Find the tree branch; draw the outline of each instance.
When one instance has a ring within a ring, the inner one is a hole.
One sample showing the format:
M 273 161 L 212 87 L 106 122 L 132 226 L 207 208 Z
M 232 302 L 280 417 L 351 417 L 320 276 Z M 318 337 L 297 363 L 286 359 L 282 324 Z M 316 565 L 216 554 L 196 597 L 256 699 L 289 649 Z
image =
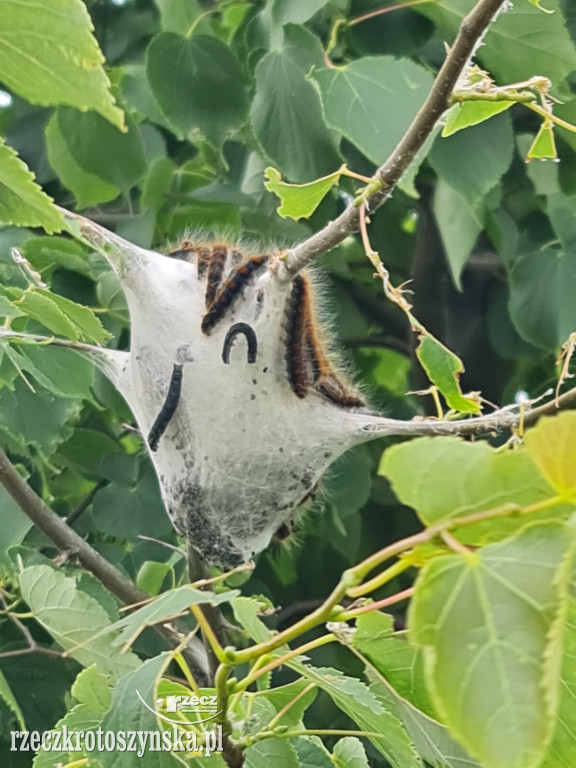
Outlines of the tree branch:
M 378 436 L 404 436 L 408 437 L 427 436 L 456 436 L 465 437 L 499 432 L 532 425 L 545 415 L 552 415 L 576 403 L 576 387 L 569 390 L 559 397 L 555 398 L 537 407 L 530 403 L 509 405 L 497 410 L 492 413 L 477 417 L 453 419 L 441 419 L 425 418 L 409 421 L 384 418 L 374 413 L 373 423 L 367 422 L 360 431 L 366 434 L 366 441 Z
M 405 134 L 389 157 L 374 175 L 373 180 L 376 189 L 366 197 L 365 202 L 370 211 L 374 211 L 384 203 L 429 135 L 437 121 L 450 104 L 451 94 L 475 49 L 490 23 L 502 4 L 502 0 L 481 0 L 462 21 L 455 41 L 438 74 L 428 97 Z M 279 279 L 289 281 L 316 257 L 329 251 L 358 229 L 359 207 L 352 202 L 342 214 L 323 229 L 289 251 L 278 274 Z
M 82 565 L 99 579 L 103 585 L 125 605 L 130 605 L 149 599 L 149 595 L 142 591 L 95 550 L 44 503 L 20 475 L 10 461 L 4 451 L 0 449 L 0 482 L 23 511 L 32 521 L 55 545 L 63 553 L 76 556 Z M 200 641 L 194 639 L 195 643 L 190 643 L 183 653 L 195 676 L 202 681 L 206 681 L 206 657 Z M 182 638 L 175 629 L 165 625 L 157 629 L 172 648 L 180 647 Z

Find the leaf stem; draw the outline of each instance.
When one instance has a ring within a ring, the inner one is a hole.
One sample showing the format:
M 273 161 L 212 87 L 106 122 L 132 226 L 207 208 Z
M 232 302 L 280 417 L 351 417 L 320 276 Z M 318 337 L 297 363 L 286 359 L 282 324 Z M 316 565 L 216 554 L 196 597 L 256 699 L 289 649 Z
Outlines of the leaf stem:
M 438 0 L 407 0 L 406 2 L 400 3 L 373 11 L 354 18 L 346 22 L 346 26 L 350 27 L 384 14 L 394 11 L 399 10 L 426 3 L 436 3 Z
M 528 103 L 525 106 L 545 119 L 573 133 L 576 133 L 576 126 L 556 116 L 551 112 L 546 110 L 538 104 Z
M 205 637 L 208 641 L 214 653 L 221 665 L 226 665 L 228 661 L 228 657 L 221 645 L 211 625 L 206 618 L 200 605 L 192 605 L 191 610 L 200 626 Z
M 381 587 L 389 582 L 397 576 L 413 566 L 414 564 L 408 556 L 395 563 L 370 581 L 348 589 L 347 595 L 352 598 L 356 598 L 361 597 Z
M 296 657 L 327 644 L 338 640 L 332 632 L 292 650 L 280 657 L 275 658 L 264 666 L 257 669 L 257 671 L 253 671 L 243 680 L 235 686 L 235 693 L 244 691 L 260 677 L 278 667 L 282 666 Z

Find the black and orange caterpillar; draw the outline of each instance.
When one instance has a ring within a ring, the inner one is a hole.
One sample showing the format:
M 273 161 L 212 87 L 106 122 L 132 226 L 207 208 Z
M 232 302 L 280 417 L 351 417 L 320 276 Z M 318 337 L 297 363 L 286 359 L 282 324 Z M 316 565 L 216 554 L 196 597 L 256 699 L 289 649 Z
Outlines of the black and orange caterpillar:
M 316 305 L 312 281 L 308 272 L 303 272 L 295 277 L 286 303 L 284 353 L 287 380 L 294 394 L 301 399 L 312 393 L 320 394 L 336 405 L 346 408 L 356 408 L 364 406 L 364 401 L 338 374 L 330 361 L 325 347 Z M 201 326 L 202 332 L 208 336 L 228 312 L 241 298 L 255 276 L 274 264 L 274 260 L 279 257 L 266 254 L 246 256 L 239 250 L 224 243 L 200 244 L 185 239 L 179 246 L 168 252 L 170 256 L 190 261 L 196 259 L 199 279 L 206 279 L 205 304 L 206 309 Z M 249 362 L 254 362 L 257 348 L 256 339 L 250 327 L 236 328 L 232 327 L 223 351 L 223 359 L 227 362 L 231 343 L 239 332 L 247 337 Z

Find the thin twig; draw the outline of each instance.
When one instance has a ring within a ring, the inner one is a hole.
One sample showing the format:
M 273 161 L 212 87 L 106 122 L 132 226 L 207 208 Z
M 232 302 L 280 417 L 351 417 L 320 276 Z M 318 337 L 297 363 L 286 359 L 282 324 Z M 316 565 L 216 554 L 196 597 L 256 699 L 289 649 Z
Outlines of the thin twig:
M 38 645 L 27 626 L 16 616 L 10 612 L 8 605 L 2 592 L 0 590 L 0 602 L 6 615 L 12 623 L 16 626 L 23 636 L 26 641 L 26 647 L 0 653 L 0 659 L 26 655 L 33 653 L 37 653 L 49 656 L 61 658 L 63 654 L 59 651 Z
M 374 191 L 366 196 L 365 200 L 371 213 L 383 204 L 426 140 L 437 121 L 450 104 L 451 94 L 483 34 L 502 4 L 502 0 L 481 0 L 463 20 L 455 40 L 438 74 L 428 97 L 405 134 L 389 157 L 374 175 Z M 323 229 L 289 251 L 278 274 L 279 278 L 288 281 L 316 257 L 329 251 L 358 229 L 359 207 L 352 202 L 342 214 Z
M 124 604 L 136 603 L 149 597 L 94 549 L 45 504 L 43 500 L 37 495 L 16 470 L 4 452 L 0 448 L 0 482 L 20 508 L 62 553 L 76 556 L 82 565 L 99 579 L 104 586 Z M 187 661 L 193 670 L 196 678 L 204 680 L 206 675 L 206 661 L 202 646 L 199 642 L 190 644 L 184 652 Z M 179 633 L 170 627 L 164 626 L 157 629 L 172 647 L 177 647 L 181 641 Z

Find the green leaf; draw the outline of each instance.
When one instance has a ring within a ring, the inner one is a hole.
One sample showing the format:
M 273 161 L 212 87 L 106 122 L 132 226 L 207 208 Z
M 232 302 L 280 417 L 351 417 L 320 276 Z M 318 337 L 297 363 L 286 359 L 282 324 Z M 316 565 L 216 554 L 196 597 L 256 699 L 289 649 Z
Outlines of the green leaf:
M 359 617 L 357 621 L 357 630 L 353 637 L 352 644 L 363 656 L 367 658 L 392 686 L 397 694 L 428 715 L 436 717 L 436 713 L 425 684 L 423 653 L 408 643 L 405 636 L 393 636 L 392 617 L 378 612 L 372 612 Z
M 557 152 L 555 143 L 554 128 L 553 123 L 549 123 L 543 122 L 529 150 L 526 158 L 527 162 L 536 159 L 544 160 L 557 158 Z
M 371 486 L 372 466 L 367 457 L 366 453 L 360 449 L 353 449 L 346 452 L 333 466 L 333 474 L 326 478 L 324 488 L 327 497 L 335 506 L 341 519 L 351 516 L 363 507 L 367 502 L 370 496 Z
M 19 705 L 4 675 L 0 669 L 0 698 L 7 706 L 15 716 L 19 726 L 23 730 L 27 730 L 23 715 Z
M 83 306 L 57 294 L 44 289 L 36 289 L 36 291 L 47 298 L 50 298 L 65 315 L 70 322 L 74 324 L 80 339 L 96 344 L 101 344 L 112 336 L 109 332 L 105 330 L 99 319 L 90 308 Z
M 479 206 L 470 204 L 470 202 L 442 179 L 439 179 L 435 189 L 433 207 L 437 224 L 446 253 L 451 275 L 457 288 L 461 290 L 461 275 L 479 235 L 483 228 L 482 218 Z
M 251 700 L 248 704 L 248 711 L 252 711 L 252 707 L 256 701 L 264 701 L 273 707 L 272 716 L 286 709 L 284 713 L 277 723 L 292 728 L 296 728 L 300 726 L 303 716 L 317 696 L 317 691 L 314 687 L 310 688 L 310 682 L 305 679 L 299 679 L 289 684 L 253 694 L 247 694 Z M 304 693 L 307 688 L 311 689 Z
M 53 115 L 46 127 L 45 131 L 48 159 L 51 166 L 58 176 L 64 187 L 72 192 L 76 198 L 77 208 L 82 209 L 113 200 L 120 194 L 119 188 L 103 181 L 99 177 L 84 170 L 73 158 L 59 127 L 57 116 Z
M 295 750 L 288 740 L 276 738 L 268 738 L 257 742 L 246 749 L 244 753 L 244 768 L 270 768 L 270 766 L 278 766 L 278 768 L 300 768 L 300 764 Z
M 558 692 L 558 677 L 550 674 L 546 660 L 549 645 L 554 642 L 551 632 L 559 609 L 559 582 L 563 559 L 571 550 L 574 535 L 566 526 L 552 522 L 528 527 L 512 538 L 486 547 L 466 557 L 452 555 L 436 558 L 426 565 L 418 577 L 415 595 L 408 612 L 412 641 L 425 648 L 429 684 L 436 702 L 449 729 L 486 768 L 536 768 L 542 759 L 554 722 L 554 702 Z
M 76 426 L 71 436 L 58 450 L 58 462 L 60 466 L 75 469 L 97 481 L 107 474 L 105 468 L 107 462 L 114 463 L 122 471 L 122 460 L 129 461 L 128 457 L 123 453 L 121 444 L 104 432 Z
M 85 704 L 92 712 L 104 715 L 110 707 L 111 703 L 111 695 L 109 683 L 105 675 L 100 671 L 96 665 L 94 665 L 81 671 L 72 686 L 71 693 L 80 704 Z
M 481 768 L 480 764 L 473 760 L 463 747 L 452 738 L 447 728 L 436 720 L 426 714 L 409 701 L 401 697 L 376 668 L 367 664 L 367 676 L 372 682 L 370 689 L 378 699 L 402 720 L 420 755 L 425 761 L 435 768 Z M 425 689 L 424 679 L 419 679 L 413 684 L 421 686 Z M 411 670 L 409 666 L 404 670 L 406 675 L 410 675 Z M 421 695 L 428 696 L 427 691 L 422 690 Z
M 138 572 L 136 579 L 137 585 L 150 596 L 157 596 L 160 592 L 167 575 L 174 570 L 170 563 L 161 563 L 147 560 L 143 563 Z
M 246 121 L 248 105 L 243 78 L 238 62 L 230 49 L 216 38 L 201 36 L 187 38 L 173 32 L 162 32 L 154 38 L 147 50 L 147 73 L 151 89 L 163 114 L 175 128 L 188 135 L 196 128 L 212 141 L 217 140 L 222 141 L 230 131 L 241 126 Z
M 60 134 L 71 157 L 84 171 L 121 190 L 126 193 L 143 177 L 146 170 L 146 160 L 141 136 L 132 118 L 127 119 L 127 132 L 123 133 L 94 112 L 80 112 L 69 107 L 59 107 L 56 113 Z
M 155 691 L 157 682 L 170 660 L 170 654 L 162 653 L 142 663 L 136 670 L 128 673 L 119 680 L 113 692 L 111 706 L 101 725 L 103 731 L 124 731 L 161 731 L 156 715 L 148 707 L 154 710 L 156 698 Z M 182 765 L 181 761 L 170 753 L 147 750 L 139 757 L 137 752 L 121 752 L 116 750 L 112 752 L 94 752 L 103 768 L 170 768 Z M 147 705 L 142 704 L 141 698 Z
M 0 317 L 8 317 L 12 318 L 22 316 L 23 314 L 16 306 L 16 305 L 5 296 L 0 293 Z M 2 290 L 0 286 L 0 291 Z
M 326 749 L 320 739 L 316 737 L 299 738 L 291 739 L 290 743 L 293 746 L 297 753 L 300 768 L 333 768 L 333 764 L 330 753 Z
M 207 591 L 201 591 L 189 585 L 185 585 L 166 592 L 137 610 L 122 618 L 109 628 L 113 631 L 122 630 L 114 640 L 113 645 L 132 643 L 145 628 L 165 621 L 188 611 L 190 606 L 204 603 L 216 606 L 237 599 L 238 591 L 232 590 L 217 594 Z
M 4 0 L 0 5 L 0 80 L 31 103 L 45 106 L 65 104 L 84 110 L 94 109 L 121 129 L 123 125 L 123 113 L 115 104 L 109 90 L 110 83 L 103 68 L 104 58 L 92 33 L 93 26 L 84 3 L 79 0 L 51 0 L 48 4 L 38 3 L 33 0 Z
M 33 393 L 23 381 L 17 380 L 14 384 L 14 390 L 10 391 L 7 387 L 0 388 L 0 432 L 11 450 L 16 450 L 22 455 L 29 456 L 30 446 L 40 447 L 53 453 L 56 446 L 69 436 L 72 431 L 70 421 L 79 417 L 80 405 L 77 400 L 57 397 L 43 390 Z
M 464 372 L 464 367 L 461 360 L 438 340 L 427 334 L 421 334 L 416 353 L 417 357 L 430 380 L 441 392 L 450 408 L 466 413 L 479 413 L 481 409 L 476 401 L 462 394 L 459 381 L 460 374 Z
M 445 113 L 444 120 L 445 120 L 441 135 L 443 137 L 448 137 L 465 128 L 480 124 L 494 116 L 509 109 L 516 102 L 510 101 L 467 101 L 455 104 Z
M 366 685 L 357 679 L 345 676 L 340 671 L 329 668 L 317 668 L 291 661 L 290 666 L 313 682 L 330 696 L 336 705 L 356 723 L 360 729 L 381 734 L 381 737 L 369 736 L 370 740 L 379 752 L 384 755 L 393 768 L 422 768 L 422 763 L 414 748 L 412 743 L 400 720 L 383 706 L 370 691 Z
M 547 201 L 547 209 L 550 222 L 564 249 L 569 253 L 576 251 L 576 208 L 575 201 L 571 198 L 562 194 L 553 194 L 548 196 Z
M 503 11 L 489 28 L 476 55 L 486 69 L 501 83 L 523 81 L 537 73 L 548 78 L 554 83 L 560 83 L 576 66 L 576 53 L 565 25 L 563 14 L 558 0 L 547 0 L 546 5 L 554 13 L 545 16 L 535 7 L 528 2 L 519 2 Z M 470 11 L 470 3 L 466 0 L 442 0 L 441 4 L 424 4 L 419 11 L 440 24 L 442 29 L 453 35 L 461 24 L 462 20 Z
M 33 175 L 11 147 L 7 146 L 0 136 L 0 223 L 28 227 L 42 227 L 49 233 L 60 231 L 66 227 L 61 214 L 55 207 L 52 199 L 45 194 L 36 183 Z
M 32 287 L 24 291 L 15 288 L 10 289 L 10 293 L 17 298 L 15 303 L 23 314 L 36 320 L 54 333 L 74 341 L 79 341 L 79 333 L 77 328 L 74 324 L 58 306 L 53 295 L 48 291 Z
M 46 278 L 52 275 L 53 271 L 59 267 L 76 272 L 87 277 L 92 277 L 94 273 L 98 274 L 98 258 L 93 258 L 92 264 L 87 257 L 82 245 L 74 240 L 56 236 L 38 236 L 27 239 L 22 246 L 22 252 L 26 259 Z
M 290 0 L 290 3 L 285 0 L 271 0 L 266 9 L 270 14 L 273 24 L 277 27 L 281 27 L 289 23 L 298 24 L 302 24 L 308 20 L 327 4 L 327 0 Z
M 572 503 L 576 502 L 576 412 L 565 412 L 552 417 L 543 418 L 532 428 L 528 431 L 525 437 L 526 448 L 540 473 L 558 494 Z
M 431 73 L 409 60 L 383 56 L 379 57 L 364 57 L 343 67 L 316 70 L 310 75 L 320 90 L 324 114 L 328 125 L 343 135 L 357 147 L 375 164 L 381 164 L 401 139 L 426 97 L 433 81 Z
M 331 173 L 342 165 L 333 138 L 325 123 L 318 93 L 314 87 L 305 77 L 309 68 L 316 60 L 316 48 L 319 44 L 318 38 L 304 28 L 289 25 L 285 29 L 283 45 L 262 58 L 256 69 L 256 91 L 251 110 L 252 127 L 265 156 L 288 178 L 296 182 L 310 181 Z M 306 115 L 306 120 L 298 119 L 297 115 Z
M 297 185 L 291 184 L 281 181 L 281 174 L 274 167 L 267 167 L 264 174 L 268 180 L 264 186 L 271 192 L 275 193 L 281 199 L 281 204 L 277 211 L 279 215 L 285 218 L 289 217 L 295 220 L 302 218 L 309 218 L 332 187 L 339 182 L 342 169 L 307 184 Z
M 33 524 L 29 517 L 19 507 L 3 486 L 0 489 L 0 572 L 7 569 L 10 573 L 13 570 L 12 563 L 8 555 L 8 549 L 12 546 L 22 542 Z
M 64 728 L 69 733 L 73 731 L 84 733 L 84 737 L 79 736 L 81 746 L 87 732 L 96 730 L 101 723 L 101 714 L 93 711 L 86 704 L 79 704 L 71 709 L 53 726 L 52 731 L 64 734 Z M 78 752 L 70 752 L 66 750 L 46 750 L 40 749 L 32 763 L 33 768 L 54 768 L 54 766 L 66 765 L 72 760 L 81 759 L 84 763 L 84 758 L 92 755 L 83 749 Z M 72 746 L 76 747 L 76 738 L 72 738 Z M 61 737 L 60 744 L 64 745 L 64 739 Z
M 395 494 L 402 503 L 414 508 L 426 526 L 442 520 L 456 518 L 484 510 L 495 509 L 507 504 L 517 505 L 520 509 L 555 497 L 554 491 L 541 476 L 527 451 L 523 449 L 498 453 L 486 442 L 471 443 L 455 437 L 424 437 L 391 447 L 384 453 L 379 469 L 390 481 Z M 485 524 L 486 531 L 497 532 L 502 521 L 492 519 Z M 556 509 L 549 513 L 557 517 L 560 510 Z M 519 521 L 511 521 L 508 525 L 518 525 Z M 418 474 L 414 473 L 414 467 L 418 467 Z
M 98 530 L 121 538 L 134 539 L 140 534 L 156 537 L 164 536 L 172 530 L 172 526 L 163 506 L 156 475 L 149 466 L 134 487 L 123 483 L 113 483 L 98 491 L 94 499 L 93 512 L 93 519 Z
M 572 768 L 576 728 L 576 666 L 574 662 L 576 655 L 576 571 L 572 563 L 571 581 L 561 632 L 562 655 L 559 661 L 560 667 L 559 671 L 561 682 L 554 734 L 543 761 L 539 768 Z
M 384 647 L 383 641 L 390 639 L 394 633 L 393 618 L 391 615 L 385 614 L 378 611 L 371 611 L 358 617 L 352 644 L 366 654 L 370 656 L 373 649 L 377 654 L 379 649 Z
M 166 157 L 159 157 L 152 162 L 144 180 L 142 188 L 141 203 L 143 209 L 148 209 L 159 210 L 165 202 L 165 197 L 170 189 L 176 169 L 176 167 L 172 160 Z
M 154 0 L 160 12 L 162 28 L 166 31 L 176 32 L 180 34 L 184 33 L 188 33 L 190 27 L 198 18 L 203 11 L 196 0 Z
M 533 184 L 536 195 L 550 196 L 559 195 L 560 190 L 559 173 L 559 164 L 557 161 L 549 163 L 544 162 L 534 163 L 525 163 L 525 170 L 528 177 Z M 519 157 L 525 158 L 533 141 L 533 135 L 526 133 L 520 133 L 515 136 Z M 507 260 L 506 254 L 502 252 L 498 243 L 494 243 L 505 260 Z M 499 211 L 496 215 L 503 215 Z M 504 216 L 510 215 L 505 212 Z M 495 215 L 493 211 L 491 215 Z M 493 233 L 489 233 L 491 237 Z
M 346 737 L 339 740 L 334 747 L 333 754 L 334 765 L 338 768 L 370 768 L 364 747 L 360 740 L 354 737 Z
M 398 188 L 407 195 L 415 199 L 419 198 L 419 193 L 415 186 L 415 182 L 422 164 L 427 157 L 430 150 L 440 130 L 440 126 L 436 124 L 421 147 L 413 158 L 405 172 L 403 174 L 398 184 Z
M 74 350 L 53 346 L 28 345 L 19 349 L 19 363 L 26 370 L 43 386 L 52 393 L 61 397 L 78 398 L 92 400 L 91 388 L 94 382 L 94 366 L 87 358 Z
M 60 295 L 45 289 L 32 286 L 24 291 L 14 288 L 10 290 L 11 294 L 20 297 L 16 302 L 19 309 L 25 314 L 37 320 L 55 333 L 76 341 L 81 340 L 101 344 L 112 335 L 106 331 L 97 317 L 89 308 L 76 303 Z
M 91 597 L 79 589 L 74 579 L 67 577 L 48 566 L 40 565 L 26 568 L 20 573 L 20 585 L 23 597 L 38 621 L 70 655 L 86 667 L 96 663 L 101 670 L 116 677 L 141 664 L 136 656 L 131 653 L 121 654 L 112 644 L 112 639 L 109 634 L 102 634 L 102 630 L 108 630 L 110 623 L 106 610 Z
M 550 248 L 545 248 L 539 251 L 523 254 L 514 267 L 510 276 L 510 312 L 511 318 L 518 332 L 523 338 L 536 346 L 550 350 L 557 350 L 576 328 L 576 305 L 574 298 L 576 287 L 576 253 L 572 251 L 557 250 Z
M 435 142 L 428 156 L 429 161 L 436 172 L 450 187 L 466 199 L 471 207 L 475 206 L 499 181 L 510 165 L 514 149 L 514 139 L 510 115 L 502 115 L 485 123 L 447 138 L 438 137 Z
M 232 601 L 232 607 L 236 621 L 240 624 L 250 638 L 258 643 L 263 642 L 270 638 L 272 632 L 259 617 L 263 612 L 272 608 L 271 604 L 263 598 L 258 599 L 251 597 L 240 596 Z

